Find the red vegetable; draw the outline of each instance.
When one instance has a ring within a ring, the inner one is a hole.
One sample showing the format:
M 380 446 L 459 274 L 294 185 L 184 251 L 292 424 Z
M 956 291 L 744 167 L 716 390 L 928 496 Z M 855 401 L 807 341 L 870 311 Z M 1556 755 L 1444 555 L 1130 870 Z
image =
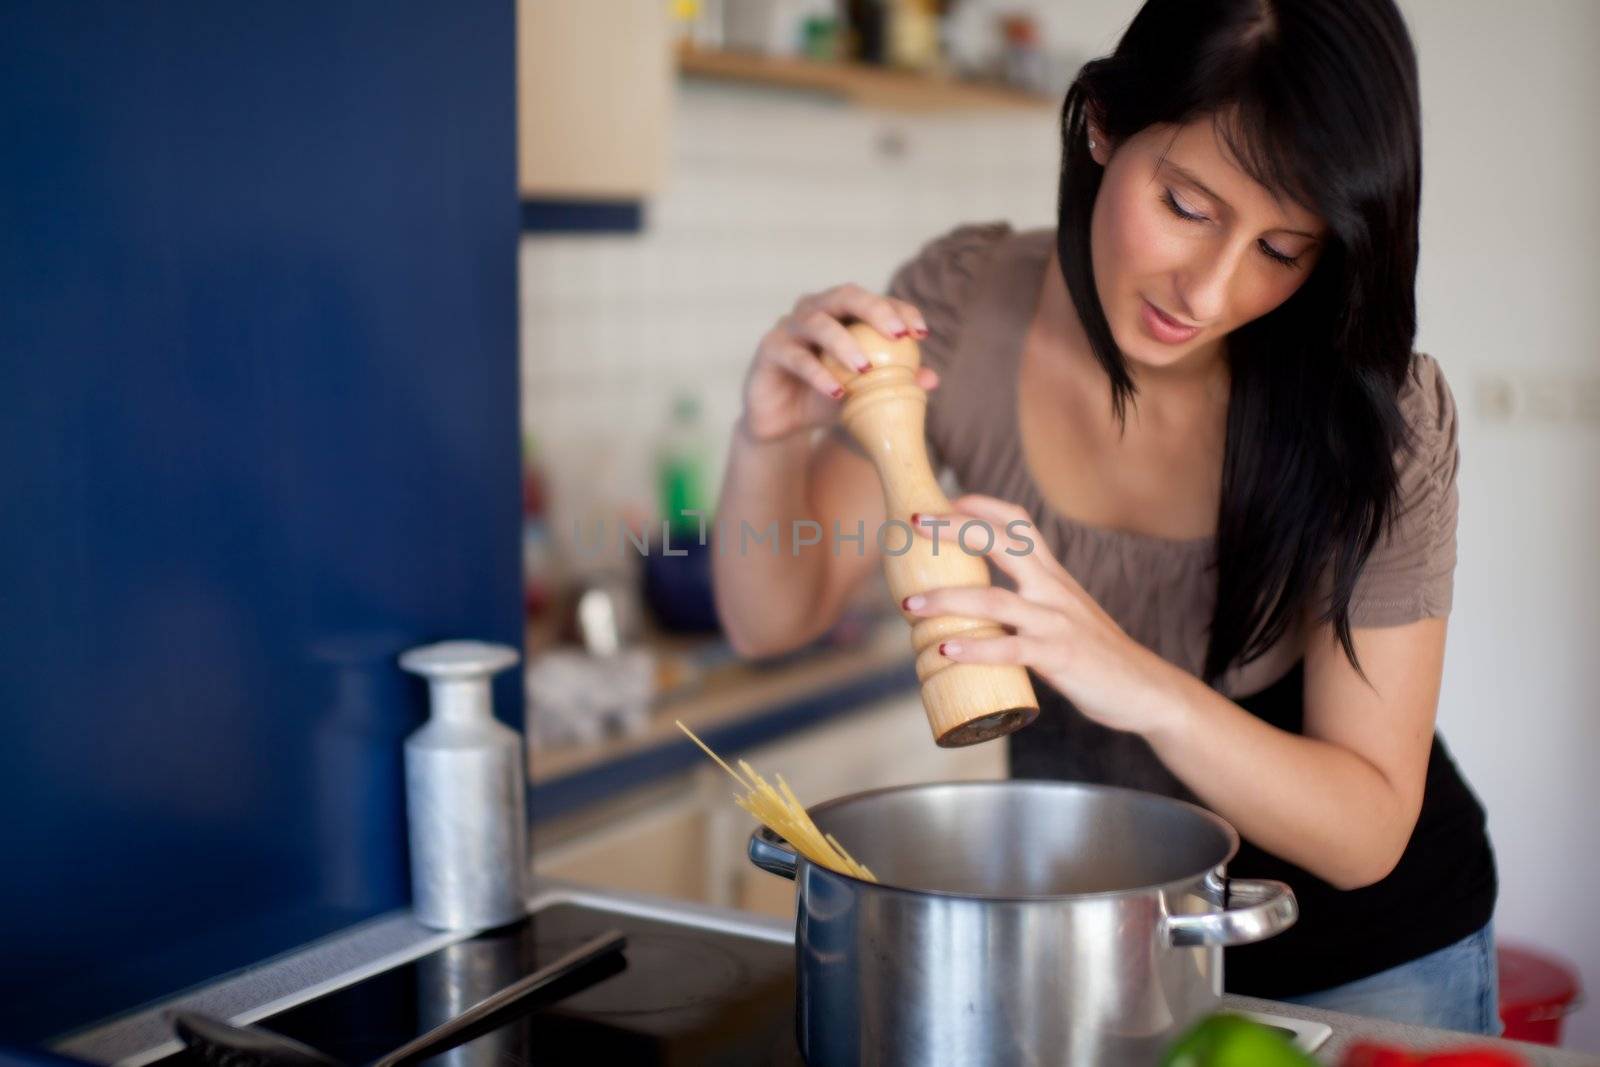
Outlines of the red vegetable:
M 1346 1051 L 1340 1067 L 1527 1067 L 1526 1060 L 1501 1050 L 1485 1047 L 1465 1047 L 1436 1052 L 1424 1053 L 1409 1052 L 1398 1048 L 1370 1043 L 1357 1043 Z

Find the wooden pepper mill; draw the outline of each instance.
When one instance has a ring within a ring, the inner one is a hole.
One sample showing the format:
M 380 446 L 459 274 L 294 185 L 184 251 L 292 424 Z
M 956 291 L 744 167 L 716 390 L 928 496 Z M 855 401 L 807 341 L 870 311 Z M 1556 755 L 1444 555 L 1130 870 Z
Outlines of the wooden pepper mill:
M 988 567 L 982 555 L 970 554 L 957 543 L 958 525 L 941 528 L 937 555 L 930 538 L 912 534 L 908 521 L 913 513 L 945 513 L 951 508 L 931 468 L 924 442 L 927 395 L 914 379 L 921 355 L 912 339 L 891 340 L 864 323 L 847 327 L 872 366 L 860 373 L 825 354 L 823 364 L 847 392 L 841 413 L 843 424 L 874 460 L 884 487 L 887 520 L 907 523 L 903 530 L 885 529 L 883 539 L 887 583 L 897 606 L 908 595 L 943 586 L 989 586 Z M 1023 666 L 955 663 L 939 654 L 939 643 L 952 638 L 975 639 L 1002 636 L 1006 632 L 999 624 L 958 616 L 909 617 L 922 701 L 938 746 L 961 747 L 1001 737 L 1031 723 L 1038 713 L 1038 702 Z M 909 550 L 896 555 L 904 535 L 911 535 Z

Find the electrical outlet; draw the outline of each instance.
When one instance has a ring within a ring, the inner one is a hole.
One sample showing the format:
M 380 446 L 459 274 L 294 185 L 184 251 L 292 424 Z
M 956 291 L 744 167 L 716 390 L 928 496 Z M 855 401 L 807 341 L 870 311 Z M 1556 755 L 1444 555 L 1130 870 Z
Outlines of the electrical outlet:
M 1488 375 L 1479 380 L 1477 389 L 1479 413 L 1486 423 L 1505 424 L 1516 420 L 1521 399 L 1515 385 L 1510 378 L 1502 375 Z
M 1593 425 L 1600 425 L 1600 377 L 1593 377 L 1580 381 L 1573 392 L 1572 403 L 1572 415 L 1578 421 Z
M 1571 409 L 1569 392 L 1566 383 L 1557 378 L 1540 376 L 1524 382 L 1525 406 L 1525 420 L 1532 422 L 1555 423 L 1565 422 Z
M 1531 371 L 1519 373 L 1491 373 L 1479 377 L 1476 383 L 1477 410 L 1484 422 L 1499 425 L 1600 425 L 1600 375 L 1554 371 Z

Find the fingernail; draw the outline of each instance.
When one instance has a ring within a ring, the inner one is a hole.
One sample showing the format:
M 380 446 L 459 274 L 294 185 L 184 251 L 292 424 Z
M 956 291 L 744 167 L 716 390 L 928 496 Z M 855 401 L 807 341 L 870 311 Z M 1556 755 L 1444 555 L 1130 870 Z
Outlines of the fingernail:
M 842 398 L 845 392 L 842 386 L 835 386 L 830 394 L 835 400 Z
M 921 338 L 928 336 L 929 330 L 925 327 L 919 327 L 912 331 L 916 337 Z
M 961 653 L 961 646 L 958 642 L 948 641 L 940 643 L 939 650 L 941 655 L 950 656 Z
M 921 525 L 923 516 L 919 513 L 914 512 L 910 514 L 909 519 L 911 525 L 916 526 Z
M 890 335 L 895 339 L 902 339 L 908 336 L 911 332 L 908 328 L 902 328 Z
M 925 597 L 919 594 L 912 594 L 903 599 L 902 606 L 905 610 L 912 611 L 921 609 L 926 604 Z

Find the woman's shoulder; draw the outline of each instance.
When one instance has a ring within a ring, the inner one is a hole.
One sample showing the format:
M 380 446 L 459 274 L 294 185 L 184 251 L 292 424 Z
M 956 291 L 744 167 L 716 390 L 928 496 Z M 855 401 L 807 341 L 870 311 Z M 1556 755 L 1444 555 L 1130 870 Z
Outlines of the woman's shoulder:
M 1397 460 L 1400 504 L 1397 520 L 1406 521 L 1405 512 L 1414 510 L 1424 497 L 1437 504 L 1443 496 L 1453 493 L 1459 462 L 1459 433 L 1457 405 L 1443 369 L 1432 355 L 1414 351 L 1397 396 L 1397 402 L 1408 431 L 1408 437 Z
M 1008 222 L 966 223 L 930 239 L 894 272 L 888 288 L 889 295 L 915 305 L 929 324 L 935 346 L 944 345 L 951 350 L 930 353 L 935 361 L 952 355 L 957 341 L 969 319 L 978 316 L 992 322 L 1008 322 L 1031 311 L 1038 273 L 1053 247 L 1053 230 L 1017 230 Z M 1029 298 L 986 300 L 983 294 L 993 295 L 996 286 Z
M 996 253 L 1021 235 L 1006 221 L 990 221 L 961 224 L 928 240 L 894 272 L 889 288 L 890 294 L 918 305 L 925 313 L 949 309 L 962 303 L 985 272 Z
M 1405 375 L 1397 395 L 1397 402 L 1415 439 L 1414 444 L 1454 445 L 1457 432 L 1457 409 L 1453 394 L 1442 367 L 1433 356 L 1422 352 L 1413 352 Z
M 1414 351 L 1396 397 L 1409 434 L 1396 456 L 1397 496 L 1389 520 L 1357 580 L 1349 607 L 1352 626 L 1393 626 L 1432 616 L 1448 616 L 1452 601 L 1459 503 L 1457 481 L 1459 458 L 1457 406 L 1443 370 L 1431 355 Z
M 972 259 L 980 259 L 1017 232 L 1010 223 L 1002 220 L 961 223 L 924 241 L 910 261 L 933 264 L 952 265 L 959 263 L 970 266 Z

